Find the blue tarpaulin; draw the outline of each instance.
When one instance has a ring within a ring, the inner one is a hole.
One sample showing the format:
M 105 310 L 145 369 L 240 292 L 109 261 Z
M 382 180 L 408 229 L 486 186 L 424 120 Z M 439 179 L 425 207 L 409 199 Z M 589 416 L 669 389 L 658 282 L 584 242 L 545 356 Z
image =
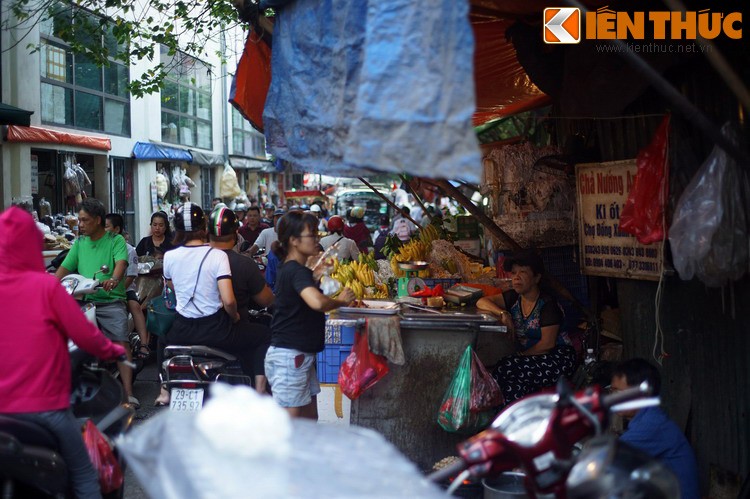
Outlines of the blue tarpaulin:
M 177 161 L 192 162 L 192 156 L 188 150 L 145 142 L 136 142 L 132 154 L 134 158 L 142 160 L 164 160 Z
M 292 164 L 295 169 L 332 175 L 351 176 L 365 175 L 370 171 L 407 172 L 416 176 L 457 178 L 478 183 L 481 175 L 480 150 L 471 124 L 475 101 L 473 74 L 473 36 L 468 16 L 468 0 L 369 0 L 352 2 L 348 0 L 295 0 L 277 13 L 272 54 L 272 78 L 263 117 L 268 147 L 272 154 Z

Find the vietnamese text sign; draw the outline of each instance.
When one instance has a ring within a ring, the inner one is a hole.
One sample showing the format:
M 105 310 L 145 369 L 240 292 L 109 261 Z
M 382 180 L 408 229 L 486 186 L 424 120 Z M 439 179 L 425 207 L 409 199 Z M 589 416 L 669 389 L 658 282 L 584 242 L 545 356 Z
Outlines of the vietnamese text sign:
M 620 215 L 633 183 L 637 168 L 635 159 L 631 160 L 603 163 L 581 164 L 576 166 L 576 184 L 579 226 L 579 236 L 581 255 L 580 261 L 582 274 L 652 280 L 659 280 L 661 246 L 662 242 L 644 246 L 633 236 L 620 230 L 619 223 Z

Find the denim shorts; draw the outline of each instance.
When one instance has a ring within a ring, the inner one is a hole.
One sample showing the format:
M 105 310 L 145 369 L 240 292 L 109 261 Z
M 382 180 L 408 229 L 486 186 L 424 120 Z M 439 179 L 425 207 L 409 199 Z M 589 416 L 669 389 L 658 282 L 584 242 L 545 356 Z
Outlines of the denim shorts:
M 292 349 L 270 346 L 266 354 L 265 361 L 266 376 L 271 387 L 274 399 L 280 406 L 289 408 L 306 406 L 312 401 L 312 397 L 321 392 L 317 376 L 315 364 L 316 355 Z M 294 360 L 300 355 L 301 362 Z

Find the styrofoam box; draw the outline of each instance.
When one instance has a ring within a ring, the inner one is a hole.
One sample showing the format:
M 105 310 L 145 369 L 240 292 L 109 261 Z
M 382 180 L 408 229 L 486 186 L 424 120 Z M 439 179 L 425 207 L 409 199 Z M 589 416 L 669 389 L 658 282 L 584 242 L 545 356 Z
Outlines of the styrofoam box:
M 321 393 L 318 394 L 317 399 L 318 416 L 319 416 L 318 422 L 322 424 L 333 424 L 346 426 L 350 425 L 351 401 L 343 394 L 339 393 L 341 410 L 340 417 L 336 412 L 336 403 L 338 384 L 321 384 Z

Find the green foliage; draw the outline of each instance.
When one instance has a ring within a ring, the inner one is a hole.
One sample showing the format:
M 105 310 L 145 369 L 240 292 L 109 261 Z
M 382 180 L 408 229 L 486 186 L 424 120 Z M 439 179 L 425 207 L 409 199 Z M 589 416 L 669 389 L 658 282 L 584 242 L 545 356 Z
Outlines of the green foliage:
M 42 0 L 36 3 L 29 0 L 11 0 L 5 4 L 13 16 L 3 21 L 2 29 L 15 29 L 20 39 L 37 24 L 44 27 L 51 27 L 50 35 L 65 42 L 74 53 L 85 56 L 99 66 L 109 66 L 111 62 L 118 61 L 127 65 L 143 59 L 153 62 L 155 53 L 161 44 L 167 48 L 169 54 L 173 55 L 180 51 L 199 59 L 206 59 L 208 40 L 218 40 L 222 32 L 242 25 L 233 3 L 228 0 L 213 0 L 197 2 L 182 0 L 149 0 L 145 5 L 128 0 L 76 0 L 74 4 L 53 0 Z M 158 91 L 171 67 L 160 64 L 131 81 L 128 89 L 133 96 L 137 97 Z M 31 44 L 30 51 L 39 50 L 39 46 Z

